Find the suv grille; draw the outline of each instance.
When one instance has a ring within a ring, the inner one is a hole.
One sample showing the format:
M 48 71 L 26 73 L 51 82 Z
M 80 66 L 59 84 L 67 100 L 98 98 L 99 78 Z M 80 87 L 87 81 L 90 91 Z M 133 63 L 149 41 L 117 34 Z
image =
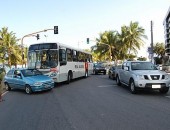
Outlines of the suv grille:
M 151 79 L 154 80 L 159 80 L 160 76 L 161 75 L 150 75 Z
M 165 75 L 144 75 L 144 79 L 147 80 L 158 80 L 165 79 Z

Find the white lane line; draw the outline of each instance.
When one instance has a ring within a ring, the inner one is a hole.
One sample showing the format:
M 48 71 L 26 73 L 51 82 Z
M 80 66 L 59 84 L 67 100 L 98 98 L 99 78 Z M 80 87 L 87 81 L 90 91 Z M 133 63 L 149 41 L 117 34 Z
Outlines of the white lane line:
M 7 93 L 9 92 L 7 91 L 6 91 L 1 95 L 3 96 Z
M 107 85 L 97 86 L 98 87 L 102 87 L 100 88 L 105 87 L 109 87 L 118 86 L 114 84 L 112 85 Z
M 166 96 L 164 97 L 170 98 L 170 96 Z

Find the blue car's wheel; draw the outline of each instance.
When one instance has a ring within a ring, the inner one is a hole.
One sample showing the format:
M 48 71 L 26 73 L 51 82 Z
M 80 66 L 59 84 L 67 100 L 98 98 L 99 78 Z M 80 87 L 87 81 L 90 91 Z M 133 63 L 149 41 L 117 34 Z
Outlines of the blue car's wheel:
M 30 86 L 28 85 L 25 86 L 25 91 L 27 94 L 31 94 L 32 92 L 32 90 Z
M 8 92 L 9 90 L 10 92 L 11 88 L 8 83 L 5 83 L 5 87 Z

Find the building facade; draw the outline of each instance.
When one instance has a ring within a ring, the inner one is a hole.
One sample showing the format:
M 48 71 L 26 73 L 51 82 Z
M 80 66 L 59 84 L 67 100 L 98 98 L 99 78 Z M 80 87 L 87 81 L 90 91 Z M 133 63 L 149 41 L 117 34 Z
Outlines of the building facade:
M 165 43 L 165 51 L 167 56 L 170 56 L 170 6 L 169 9 L 167 13 L 163 22 L 164 27 L 164 31 Z

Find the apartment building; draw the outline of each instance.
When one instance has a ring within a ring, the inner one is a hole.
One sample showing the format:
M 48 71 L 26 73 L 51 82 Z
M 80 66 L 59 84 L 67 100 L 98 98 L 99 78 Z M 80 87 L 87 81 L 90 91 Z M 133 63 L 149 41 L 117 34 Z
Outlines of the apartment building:
M 170 56 L 170 6 L 169 9 L 167 13 L 163 22 L 164 28 L 164 32 L 165 36 L 164 34 L 165 40 L 165 45 L 166 55 Z

